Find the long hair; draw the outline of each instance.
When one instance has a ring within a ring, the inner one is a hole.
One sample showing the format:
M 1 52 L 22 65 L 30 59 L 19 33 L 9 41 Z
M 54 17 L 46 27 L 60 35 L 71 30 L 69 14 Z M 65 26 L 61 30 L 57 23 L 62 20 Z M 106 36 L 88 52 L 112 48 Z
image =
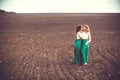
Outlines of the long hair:
M 76 35 L 78 31 L 79 32 L 81 29 L 81 25 L 80 25 L 78 27 L 77 25 L 76 31 Z
M 81 26 L 79 26 L 81 25 L 77 26 L 76 31 L 76 35 L 78 31 L 79 32 L 81 30 Z

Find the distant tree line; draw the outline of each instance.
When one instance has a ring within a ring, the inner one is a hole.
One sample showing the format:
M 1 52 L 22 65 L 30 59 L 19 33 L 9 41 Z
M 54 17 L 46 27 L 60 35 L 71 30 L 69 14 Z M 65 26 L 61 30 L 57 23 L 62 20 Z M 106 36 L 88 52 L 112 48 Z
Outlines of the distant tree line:
M 0 13 L 16 13 L 14 12 L 8 12 L 4 10 L 0 9 Z

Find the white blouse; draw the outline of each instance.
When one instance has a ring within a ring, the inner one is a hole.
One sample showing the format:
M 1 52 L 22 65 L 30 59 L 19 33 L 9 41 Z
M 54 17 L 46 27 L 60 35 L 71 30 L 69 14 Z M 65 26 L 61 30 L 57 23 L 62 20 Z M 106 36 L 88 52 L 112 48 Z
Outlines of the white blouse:
M 89 33 L 88 31 L 88 33 L 84 32 L 81 32 L 80 35 L 83 39 L 88 39 Z
M 77 39 L 81 39 L 80 38 L 79 36 L 81 32 L 77 32 L 76 37 Z
M 88 39 L 89 38 L 89 34 L 91 33 L 87 32 L 89 33 L 84 32 L 80 32 L 82 31 L 78 32 L 76 36 L 78 40 L 79 39 L 80 39 L 81 36 L 82 38 L 83 39 Z M 79 38 L 79 36 L 80 36 L 80 37 Z

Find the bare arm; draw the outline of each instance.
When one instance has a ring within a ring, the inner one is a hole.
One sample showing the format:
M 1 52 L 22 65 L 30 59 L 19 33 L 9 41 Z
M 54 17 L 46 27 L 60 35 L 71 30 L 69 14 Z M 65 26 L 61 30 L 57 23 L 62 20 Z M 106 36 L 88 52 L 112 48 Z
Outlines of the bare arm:
M 88 33 L 88 40 L 86 44 L 87 45 L 90 41 L 91 43 L 91 35 L 92 34 Z
M 88 38 L 88 42 L 91 42 L 91 35 L 89 31 Z
M 80 32 L 79 31 L 78 35 L 80 39 L 83 39 Z

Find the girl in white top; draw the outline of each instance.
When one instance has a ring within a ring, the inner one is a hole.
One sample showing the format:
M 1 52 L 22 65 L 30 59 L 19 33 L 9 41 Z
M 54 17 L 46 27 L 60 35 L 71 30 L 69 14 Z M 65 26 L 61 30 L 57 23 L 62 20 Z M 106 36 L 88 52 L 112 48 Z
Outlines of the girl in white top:
M 74 56 L 73 61 L 75 64 L 79 64 L 79 65 L 83 63 L 82 61 L 83 61 L 82 53 L 81 52 L 82 45 L 81 42 L 82 44 L 82 39 L 80 35 L 81 33 L 81 25 L 79 25 L 78 27 L 77 25 L 76 32 L 76 38 L 77 38 L 74 45 Z
M 83 59 L 85 66 L 88 62 L 89 56 L 89 46 L 90 44 L 89 43 L 91 42 L 91 38 L 90 29 L 88 25 L 84 24 L 83 26 L 82 24 L 82 29 L 79 33 L 78 35 L 81 39 L 82 37 L 82 42 L 81 47 L 82 45 L 81 51 L 83 58 Z

